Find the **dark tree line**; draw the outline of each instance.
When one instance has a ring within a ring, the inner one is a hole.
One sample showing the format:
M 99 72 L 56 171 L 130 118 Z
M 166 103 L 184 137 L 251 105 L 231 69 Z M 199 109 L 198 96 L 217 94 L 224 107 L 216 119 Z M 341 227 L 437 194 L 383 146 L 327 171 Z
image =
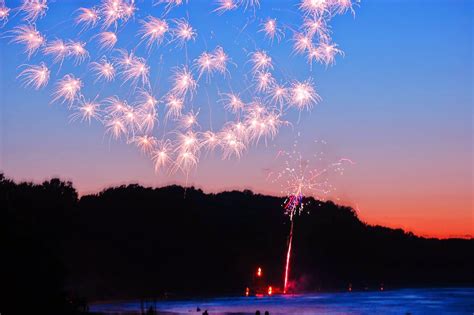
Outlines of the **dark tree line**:
M 283 199 L 256 194 L 249 191 L 234 191 L 215 194 L 205 194 L 199 189 L 171 186 L 160 188 L 147 188 L 137 185 L 121 186 L 107 189 L 95 195 L 89 195 L 79 198 L 71 183 L 53 179 L 42 184 L 16 183 L 0 175 L 0 189 L 2 248 L 2 285 L 9 293 L 0 306 L 3 315 L 10 309 L 27 308 L 33 305 L 48 310 L 48 314 L 71 314 L 84 308 L 79 296 L 94 300 L 126 298 L 145 298 L 240 294 L 251 281 L 252 275 L 257 266 L 263 267 L 267 280 L 275 286 L 281 286 L 290 220 L 282 212 Z M 445 240 L 421 238 L 402 230 L 368 225 L 360 221 L 353 209 L 309 198 L 303 215 L 296 217 L 291 279 L 296 279 L 296 290 L 346 290 L 350 283 L 354 289 L 376 289 L 383 283 L 385 288 L 407 286 L 474 285 L 474 240 L 455 239 Z

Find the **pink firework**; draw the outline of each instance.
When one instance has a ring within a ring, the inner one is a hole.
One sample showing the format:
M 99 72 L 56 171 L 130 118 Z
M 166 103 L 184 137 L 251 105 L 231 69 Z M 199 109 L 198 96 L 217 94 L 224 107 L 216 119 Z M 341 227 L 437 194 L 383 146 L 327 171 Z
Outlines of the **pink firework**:
M 229 111 L 233 113 L 236 113 L 242 110 L 243 110 L 245 104 L 244 103 L 237 94 L 223 94 L 224 98 L 219 101 L 223 103 L 224 103 L 224 108 Z
M 6 7 L 4 0 L 0 0 L 0 27 L 4 26 L 8 21 L 8 19 L 10 12 L 10 8 Z
M 41 65 L 28 65 L 25 69 L 21 71 L 17 78 L 21 81 L 22 85 L 26 87 L 32 87 L 37 90 L 47 85 L 50 77 L 50 71 L 44 63 L 39 64 Z
M 23 0 L 23 2 L 19 9 L 24 15 L 24 20 L 30 23 L 34 23 L 38 18 L 40 18 L 44 17 L 48 8 L 46 0 Z
M 88 52 L 85 48 L 86 43 L 84 42 L 79 42 L 69 41 L 67 45 L 68 49 L 69 55 L 73 57 L 76 65 L 80 64 L 86 60 L 89 56 Z
M 75 19 L 75 24 L 78 25 L 82 25 L 84 31 L 85 30 L 92 28 L 96 26 L 100 18 L 99 14 L 99 10 L 95 8 L 79 8 L 78 10 L 78 14 Z
M 214 51 L 213 54 L 214 62 L 214 66 L 217 72 L 218 72 L 225 76 L 228 72 L 227 67 L 227 65 L 230 61 L 230 59 L 228 55 L 227 55 L 222 47 L 218 46 Z
M 105 56 L 101 58 L 99 62 L 92 62 L 90 65 L 91 69 L 94 73 L 96 77 L 96 78 L 95 82 L 100 81 L 110 82 L 110 81 L 114 80 L 116 71 L 114 65 L 110 62 L 109 62 Z
M 296 33 L 293 38 L 294 43 L 293 46 L 293 50 L 295 54 L 302 54 L 308 52 L 312 47 L 312 42 L 310 36 L 307 35 L 302 33 Z
M 56 89 L 53 94 L 53 98 L 52 103 L 57 101 L 62 100 L 62 103 L 66 102 L 71 104 L 75 101 L 79 94 L 83 85 L 81 80 L 76 78 L 71 74 L 66 74 L 62 79 L 58 81 L 56 85 Z
M 155 149 L 152 154 L 152 161 L 154 162 L 154 166 L 155 172 L 157 172 L 163 168 L 168 166 L 171 162 L 172 146 L 170 141 L 168 140 L 164 140 L 166 141 L 159 141 L 156 146 Z
M 58 40 L 49 41 L 43 49 L 44 56 L 45 55 L 49 55 L 53 57 L 53 62 L 62 64 L 64 60 L 68 55 L 69 54 L 69 50 L 67 46 L 63 41 L 64 40 L 56 39 Z
M 40 32 L 36 30 L 35 26 L 31 25 L 22 25 L 14 28 L 11 32 L 13 36 L 11 42 L 14 43 L 23 44 L 25 47 L 25 52 L 29 58 L 45 43 L 45 39 Z
M 113 32 L 102 32 L 98 34 L 97 35 L 100 49 L 107 50 L 105 51 L 110 50 L 114 47 L 118 40 L 117 35 Z
M 90 124 L 93 119 L 100 120 L 100 115 L 102 111 L 100 109 L 100 104 L 94 101 L 86 100 L 82 98 L 79 98 L 78 104 L 72 107 L 74 113 L 70 117 L 70 121 L 80 120 L 81 122 L 85 121 Z
M 304 81 L 306 82 L 301 82 L 295 81 L 290 88 L 289 93 L 289 101 L 290 105 L 295 107 L 300 110 L 310 109 L 321 100 L 320 96 L 317 93 L 311 80 Z
M 172 81 L 173 85 L 171 90 L 171 94 L 175 95 L 175 96 L 183 98 L 188 94 L 192 99 L 192 95 L 196 92 L 197 84 L 192 75 L 192 74 L 186 66 L 181 68 L 177 68 L 174 72 L 172 77 Z
M 262 25 L 262 29 L 258 32 L 263 32 L 268 39 L 272 42 L 276 39 L 278 42 L 283 38 L 284 34 L 281 29 L 279 29 L 277 24 L 277 20 L 273 18 L 268 18 Z
M 122 73 L 125 82 L 131 81 L 134 86 L 140 81 L 143 86 L 149 86 L 149 67 L 146 63 L 146 61 L 144 58 L 136 57 L 132 59 L 130 64 Z
M 259 93 L 268 91 L 275 83 L 275 79 L 274 78 L 270 72 L 264 72 L 258 72 L 255 74 L 256 86 L 256 92 Z
M 138 136 L 134 137 L 132 141 L 140 150 L 143 154 L 152 154 L 157 144 L 157 141 L 155 137 L 146 135 L 142 135 L 144 136 Z
M 218 14 L 222 14 L 228 11 L 234 10 L 238 8 L 238 5 L 235 0 L 217 0 L 217 8 L 212 12 L 217 12 Z
M 252 69 L 254 73 L 271 69 L 273 69 L 272 60 L 270 56 L 269 57 L 265 51 L 257 51 L 253 53 L 252 52 L 250 61 L 251 61 L 253 65 Z
M 147 48 L 150 49 L 155 45 L 160 45 L 164 41 L 166 33 L 169 31 L 169 27 L 168 23 L 164 20 L 163 20 L 150 16 L 145 20 L 141 20 L 142 26 L 137 35 L 141 35 L 141 40 L 146 42 Z
M 194 128 L 192 127 L 198 126 L 198 122 L 197 117 L 199 114 L 199 112 L 194 113 L 194 111 L 190 111 L 190 112 L 181 116 L 179 120 L 179 127 L 186 130 L 189 129 Z
M 194 40 L 197 35 L 196 31 L 192 27 L 188 22 L 187 20 L 183 19 L 177 19 L 173 20 L 174 25 L 175 25 L 171 32 L 172 34 L 173 40 L 177 43 L 178 47 L 182 47 L 183 46 L 189 41 Z
M 165 105 L 167 109 L 166 118 L 170 118 L 174 119 L 179 118 L 182 114 L 182 110 L 184 107 L 184 100 L 181 98 L 171 94 L 167 96 L 167 97 Z

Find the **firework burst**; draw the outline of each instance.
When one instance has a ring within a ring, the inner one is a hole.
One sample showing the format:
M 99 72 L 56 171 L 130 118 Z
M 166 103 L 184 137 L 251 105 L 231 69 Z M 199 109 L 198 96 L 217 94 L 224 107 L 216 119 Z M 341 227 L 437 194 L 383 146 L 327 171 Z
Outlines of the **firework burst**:
M 113 49 L 116 44 L 118 40 L 117 35 L 113 32 L 102 32 L 97 35 L 97 36 L 100 49 L 107 51 Z
M 25 47 L 25 52 L 29 58 L 44 44 L 46 40 L 40 32 L 36 30 L 35 26 L 31 25 L 22 25 L 14 28 L 11 33 L 12 33 L 13 37 L 11 41 L 13 43 L 23 44 Z
M 100 115 L 101 113 L 100 104 L 94 101 L 86 100 L 82 98 L 79 98 L 78 104 L 72 107 L 74 113 L 70 115 L 70 120 L 73 121 L 80 120 L 81 122 L 85 121 L 90 124 L 93 118 L 100 121 L 101 117 Z
M 9 16 L 10 12 L 10 8 L 6 7 L 4 0 L 0 0 L 0 27 L 3 27 L 8 21 Z
M 174 25 L 175 25 L 171 32 L 172 33 L 173 41 L 177 42 L 178 47 L 181 47 L 185 45 L 188 41 L 195 40 L 197 34 L 196 32 L 188 22 L 186 19 L 182 18 L 183 19 L 177 19 L 173 20 Z
M 215 10 L 212 12 L 217 12 L 218 14 L 222 14 L 228 11 L 234 10 L 238 8 L 238 4 L 233 0 L 217 0 L 217 6 Z
M 80 8 L 77 10 L 78 14 L 75 19 L 75 23 L 76 25 L 80 25 L 83 27 L 82 31 L 92 28 L 96 26 L 100 19 L 99 13 L 100 14 L 99 10 L 95 8 Z
M 262 29 L 258 32 L 263 32 L 268 39 L 272 42 L 276 39 L 279 43 L 284 35 L 283 31 L 279 28 L 278 29 L 277 20 L 273 18 L 268 18 L 262 25 Z
M 38 19 L 44 17 L 48 8 L 47 1 L 45 0 L 23 0 L 23 2 L 19 9 L 23 13 L 24 17 L 24 20 L 28 22 L 29 23 L 33 23 Z
M 25 69 L 21 71 L 17 78 L 21 80 L 23 87 L 32 87 L 37 90 L 47 85 L 50 77 L 50 71 L 44 63 L 39 64 L 41 65 L 28 65 Z
M 322 99 L 320 97 L 317 93 L 311 80 L 310 79 L 304 82 L 299 82 L 297 81 L 293 83 L 289 91 L 289 101 L 290 105 L 295 107 L 300 110 L 305 110 L 303 109 L 309 110 Z
M 105 56 L 101 58 L 99 62 L 92 62 L 90 65 L 91 69 L 94 73 L 96 77 L 96 78 L 95 82 L 103 80 L 103 81 L 108 82 L 114 80 L 116 71 L 113 64 L 107 60 Z
M 196 92 L 197 84 L 192 74 L 186 66 L 181 68 L 177 68 L 174 72 L 172 79 L 173 86 L 170 92 L 175 96 L 183 98 L 188 94 L 192 99 L 192 95 Z
M 250 61 L 251 61 L 253 65 L 252 70 L 255 73 L 268 70 L 273 69 L 272 60 L 270 56 L 269 57 L 265 51 L 257 51 L 253 53 L 252 52 Z
M 83 85 L 82 81 L 76 78 L 71 74 L 66 74 L 62 79 L 58 81 L 56 85 L 56 89 L 53 94 L 53 98 L 52 102 L 55 102 L 61 100 L 61 103 L 67 102 L 70 105 L 75 101 L 78 96 Z
M 154 45 L 158 46 L 164 41 L 166 33 L 169 31 L 169 27 L 168 23 L 164 20 L 160 19 L 150 16 L 145 20 L 141 20 L 142 27 L 137 35 L 141 35 L 141 41 L 145 41 L 148 49 L 152 49 Z
M 155 172 L 157 172 L 163 168 L 168 166 L 172 161 L 170 154 L 172 153 L 172 146 L 171 141 L 167 140 L 165 141 L 159 141 L 156 146 L 152 154 L 152 160 L 154 164 Z

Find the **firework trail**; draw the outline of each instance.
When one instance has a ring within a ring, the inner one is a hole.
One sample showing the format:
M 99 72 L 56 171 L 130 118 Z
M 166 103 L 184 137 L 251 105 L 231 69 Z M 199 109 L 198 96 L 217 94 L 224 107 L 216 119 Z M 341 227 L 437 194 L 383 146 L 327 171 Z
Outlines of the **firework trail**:
M 22 86 L 34 89 L 48 89 L 50 80 L 54 82 L 51 92 L 52 103 L 64 103 L 71 112 L 70 121 L 100 122 L 110 137 L 135 146 L 154 163 L 156 172 L 166 168 L 168 174 L 178 171 L 187 174 L 199 164 L 202 153 L 218 152 L 223 159 L 242 157 L 252 147 L 275 138 L 283 126 L 292 125 L 291 117 L 310 110 L 321 101 L 313 78 L 293 78 L 280 69 L 277 55 L 281 55 L 283 47 L 289 47 L 292 52 L 286 55 L 302 55 L 309 63 L 308 69 L 312 72 L 312 64 L 316 62 L 326 66 L 332 65 L 343 52 L 331 38 L 331 21 L 337 15 L 352 13 L 359 0 L 295 0 L 292 10 L 301 18 L 296 26 L 281 16 L 260 16 L 259 9 L 266 4 L 258 0 L 217 0 L 208 5 L 208 11 L 217 19 L 225 19 L 225 14 L 240 14 L 245 26 L 231 25 L 231 30 L 238 29 L 235 44 L 243 32 L 255 45 L 242 45 L 242 56 L 230 55 L 228 49 L 220 44 L 208 47 L 208 43 L 219 30 L 213 30 L 210 35 L 192 24 L 194 11 L 186 9 L 188 0 L 156 0 L 151 4 L 129 0 L 98 0 L 89 7 L 76 7 L 71 12 L 72 17 L 60 18 L 56 27 L 44 30 L 45 20 L 56 17 L 57 1 L 39 0 L 18 0 L 18 7 L 10 7 L 11 1 L 0 0 L 0 28 L 6 28 L 5 35 L 11 44 L 22 46 L 26 57 L 35 61 L 22 66 L 17 77 Z M 205 114 L 198 116 L 201 108 L 196 100 L 206 94 L 209 100 L 208 89 L 219 84 L 214 102 L 209 101 L 209 111 L 219 110 L 225 113 L 226 120 L 215 130 L 212 121 L 204 122 Z M 113 83 L 121 93 L 120 97 L 108 95 L 106 91 Z M 162 59 L 168 55 L 183 57 L 176 65 Z M 294 213 L 302 199 L 289 202 L 287 211 Z M 66 38 L 61 31 L 64 24 L 75 31 Z M 191 46 L 204 43 L 206 49 L 188 50 Z M 231 78 L 243 85 L 236 90 Z M 89 91 L 95 85 L 101 86 L 95 94 Z M 160 73 L 160 79 L 154 80 L 155 73 Z M 164 89 L 162 82 L 169 85 Z M 63 66 L 69 69 L 62 72 Z
M 342 158 L 334 162 L 328 162 L 323 151 L 318 151 L 305 158 L 302 152 L 299 151 L 298 145 L 299 141 L 295 141 L 291 151 L 278 151 L 277 160 L 283 160 L 283 167 L 275 173 L 271 172 L 268 177 L 271 182 L 280 184 L 282 188 L 282 193 L 286 195 L 285 199 L 282 206 L 290 221 L 290 229 L 288 239 L 288 245 L 285 262 L 284 273 L 284 293 L 288 293 L 288 284 L 290 271 L 292 244 L 294 232 L 294 218 L 303 212 L 306 204 L 305 197 L 313 197 L 317 200 L 326 200 L 329 194 L 336 189 L 329 180 L 330 174 L 343 174 L 346 165 L 350 165 L 354 164 L 350 159 Z M 315 146 L 325 145 L 325 141 L 314 141 Z

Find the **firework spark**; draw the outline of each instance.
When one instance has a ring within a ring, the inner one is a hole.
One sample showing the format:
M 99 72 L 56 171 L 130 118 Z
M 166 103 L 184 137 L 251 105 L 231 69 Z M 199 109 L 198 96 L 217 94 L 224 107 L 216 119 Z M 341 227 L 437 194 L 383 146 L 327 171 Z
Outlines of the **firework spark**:
M 43 49 L 43 54 L 45 55 L 49 55 L 53 56 L 53 62 L 62 64 L 66 56 L 67 57 L 69 53 L 69 51 L 67 45 L 62 41 L 64 40 L 56 39 L 58 40 L 49 41 Z
M 100 18 L 99 14 L 99 10 L 95 8 L 79 8 L 78 10 L 79 14 L 77 16 L 75 20 L 75 24 L 78 25 L 82 25 L 83 29 L 83 31 L 92 28 L 96 26 Z
M 106 129 L 106 133 L 109 133 L 111 137 L 112 137 L 117 140 L 118 139 L 127 134 L 127 130 L 124 124 L 119 117 L 113 117 L 110 119 L 106 120 L 105 125 Z
M 312 108 L 314 104 L 317 104 L 321 99 L 317 93 L 315 89 L 311 80 L 306 80 L 308 81 L 302 82 L 295 81 L 292 85 L 290 89 L 289 95 L 289 100 L 290 104 L 300 110 L 308 109 L 307 110 Z
M 69 55 L 70 55 L 75 59 L 75 63 L 76 65 L 80 64 L 86 60 L 89 56 L 89 55 L 88 51 L 84 48 L 86 44 L 85 42 L 79 42 L 69 41 L 67 47 L 68 47 Z
M 283 165 L 277 172 L 269 174 L 269 179 L 274 183 L 279 183 L 282 188 L 282 192 L 287 196 L 283 203 L 283 207 L 290 220 L 290 229 L 288 239 L 288 247 L 286 255 L 284 271 L 284 293 L 288 293 L 288 283 L 290 271 L 290 264 L 292 249 L 292 244 L 294 229 L 294 216 L 301 214 L 304 210 L 307 202 L 305 197 L 312 196 L 320 200 L 326 200 L 329 193 L 335 190 L 334 186 L 329 181 L 330 172 L 342 174 L 344 167 L 347 163 L 354 164 L 350 159 L 341 159 L 334 163 L 327 163 L 324 152 L 318 152 L 314 153 L 308 158 L 304 158 L 303 154 L 298 150 L 298 142 L 295 141 L 291 150 L 287 151 L 283 150 L 278 152 L 277 159 L 284 160 Z M 314 141 L 317 144 L 325 144 L 325 142 Z
M 132 141 L 140 150 L 143 154 L 151 154 L 154 150 L 157 144 L 157 139 L 152 136 L 145 135 L 141 136 L 136 136 Z
M 254 73 L 271 69 L 273 69 L 272 60 L 270 56 L 269 57 L 265 51 L 257 51 L 251 54 L 251 59 L 250 59 L 253 64 L 253 68 L 252 69 Z
M 210 76 L 211 76 L 213 71 L 217 68 L 215 68 L 215 63 L 214 56 L 208 52 L 204 52 L 194 61 L 199 73 L 198 78 L 199 79 L 205 72 L 208 80 Z
M 223 94 L 224 98 L 219 101 L 223 103 L 224 103 L 224 108 L 229 111 L 233 113 L 237 113 L 243 109 L 245 104 L 244 103 L 237 94 Z
M 97 35 L 100 49 L 105 50 L 110 50 L 114 47 L 118 40 L 117 35 L 113 32 L 102 32 Z
M 218 46 L 214 51 L 213 56 L 214 62 L 214 66 L 217 72 L 218 72 L 225 76 L 228 71 L 227 68 L 227 64 L 230 60 L 229 56 L 227 55 L 222 47 Z
M 134 57 L 129 65 L 123 72 L 124 83 L 130 81 L 135 85 L 140 81 L 144 87 L 149 85 L 149 68 L 146 63 L 146 59 L 138 57 Z
M 99 62 L 92 62 L 90 65 L 91 69 L 95 74 L 96 78 L 95 82 L 103 80 L 106 82 L 109 82 L 115 79 L 115 69 L 112 63 L 108 61 L 106 57 L 105 56 L 101 58 Z
M 287 103 L 289 94 L 288 88 L 284 86 L 276 84 L 273 84 L 270 91 L 270 102 L 274 105 L 278 105 L 281 110 L 286 103 Z
M 163 20 L 150 16 L 145 20 L 141 20 L 142 27 L 137 35 L 141 35 L 141 40 L 146 41 L 148 49 L 151 49 L 155 45 L 159 46 L 165 38 L 165 36 L 169 29 L 168 23 L 164 20 Z
M 184 102 L 183 99 L 171 94 L 167 97 L 166 104 L 167 109 L 166 118 L 171 118 L 175 119 L 181 116 L 182 114 L 182 110 L 184 106 Z
M 106 29 L 112 26 L 113 25 L 117 28 L 118 21 L 122 16 L 123 1 L 121 0 L 104 0 L 100 8 L 101 15 L 103 18 L 103 28 Z
M 189 94 L 191 99 L 197 88 L 197 84 L 192 75 L 192 74 L 187 67 L 182 67 L 175 70 L 172 78 L 173 86 L 171 90 L 172 94 L 178 97 L 184 98 L 185 96 Z
M 213 132 L 211 131 L 207 131 L 203 133 L 202 136 L 201 146 L 204 148 L 209 152 L 214 151 L 214 150 L 217 146 L 219 143 L 219 139 L 217 135 Z
M 44 63 L 39 64 L 41 65 L 33 65 L 27 66 L 27 68 L 20 72 L 17 78 L 21 81 L 22 85 L 26 87 L 32 87 L 37 90 L 47 85 L 50 77 L 50 71 Z
M 329 4 L 331 0 L 302 0 L 299 7 L 302 12 L 307 15 L 312 15 L 321 16 L 328 12 L 329 8 Z
M 262 25 L 262 29 L 258 32 L 264 32 L 266 38 L 267 37 L 272 43 L 276 38 L 277 42 L 281 42 L 280 41 L 284 35 L 284 34 L 281 29 L 280 30 L 277 26 L 277 20 L 273 18 L 268 18 Z
M 188 2 L 187 0 L 158 0 L 156 1 L 155 1 L 154 5 L 165 4 L 166 6 L 166 12 L 168 12 L 173 8 L 181 5 Z
M 188 129 L 198 126 L 198 122 L 197 117 L 199 114 L 199 112 L 195 113 L 194 111 L 190 111 L 190 112 L 186 114 L 181 116 L 179 120 L 179 127 L 185 129 L 185 130 Z
M 71 105 L 78 96 L 83 85 L 82 81 L 76 78 L 71 74 L 66 74 L 62 79 L 58 81 L 56 85 L 56 89 L 53 94 L 53 98 L 52 102 L 58 101 L 62 99 L 62 103 L 67 102 Z
M 0 0 L 0 27 L 4 26 L 8 21 L 8 19 L 10 12 L 10 8 L 6 7 L 4 0 Z
M 340 55 L 344 56 L 344 55 L 343 51 L 337 48 L 337 44 L 325 42 L 322 42 L 317 48 L 318 51 L 320 56 L 320 60 L 326 65 L 333 65 L 335 62 L 335 56 L 339 54 Z
M 275 80 L 271 73 L 269 72 L 257 72 L 255 76 L 256 84 L 256 92 L 258 93 L 265 92 L 270 89 L 270 87 L 274 85 L 275 84 Z
M 173 41 L 176 41 L 178 46 L 180 47 L 184 46 L 187 42 L 191 40 L 195 40 L 195 38 L 197 35 L 196 31 L 192 27 L 188 22 L 187 20 L 183 19 L 176 19 L 172 21 L 175 25 L 171 32 L 173 37 Z
M 80 120 L 81 122 L 85 121 L 90 124 L 92 119 L 100 120 L 100 115 L 101 111 L 100 108 L 100 104 L 94 101 L 90 101 L 80 98 L 78 105 L 73 106 L 74 113 L 70 115 L 70 121 Z
M 316 36 L 320 39 L 324 39 L 324 40 L 329 38 L 329 29 L 326 20 L 323 18 L 314 16 L 310 18 L 305 18 L 304 22 L 302 26 L 302 27 L 309 38 L 312 38 Z
M 40 18 L 44 17 L 48 8 L 46 0 L 23 0 L 23 2 L 21 6 L 20 5 L 20 10 L 24 15 L 24 20 L 30 23 L 34 23 L 38 18 Z
M 222 14 L 228 11 L 235 10 L 238 6 L 238 4 L 233 0 L 217 0 L 217 8 L 212 12 L 217 12 L 218 14 Z
M 170 153 L 171 154 L 172 149 L 172 145 L 170 141 L 166 140 L 167 141 L 162 141 L 158 142 L 154 151 L 152 155 L 152 160 L 154 163 L 155 172 L 157 172 L 161 169 L 169 165 L 171 161 Z
M 221 140 L 220 142 L 220 146 L 222 150 L 222 159 L 228 159 L 232 157 L 240 158 L 246 148 L 246 145 L 232 127 L 231 125 L 230 128 L 225 128 L 219 135 Z
M 312 43 L 311 39 L 308 35 L 300 33 L 296 33 L 294 36 L 293 41 L 294 41 L 293 50 L 295 54 L 302 54 L 308 51 L 312 48 Z
M 13 43 L 17 43 L 25 45 L 25 52 L 29 58 L 45 43 L 45 39 L 41 33 L 36 30 L 35 26 L 31 25 L 22 25 L 15 27 L 12 31 L 13 37 L 11 41 Z

